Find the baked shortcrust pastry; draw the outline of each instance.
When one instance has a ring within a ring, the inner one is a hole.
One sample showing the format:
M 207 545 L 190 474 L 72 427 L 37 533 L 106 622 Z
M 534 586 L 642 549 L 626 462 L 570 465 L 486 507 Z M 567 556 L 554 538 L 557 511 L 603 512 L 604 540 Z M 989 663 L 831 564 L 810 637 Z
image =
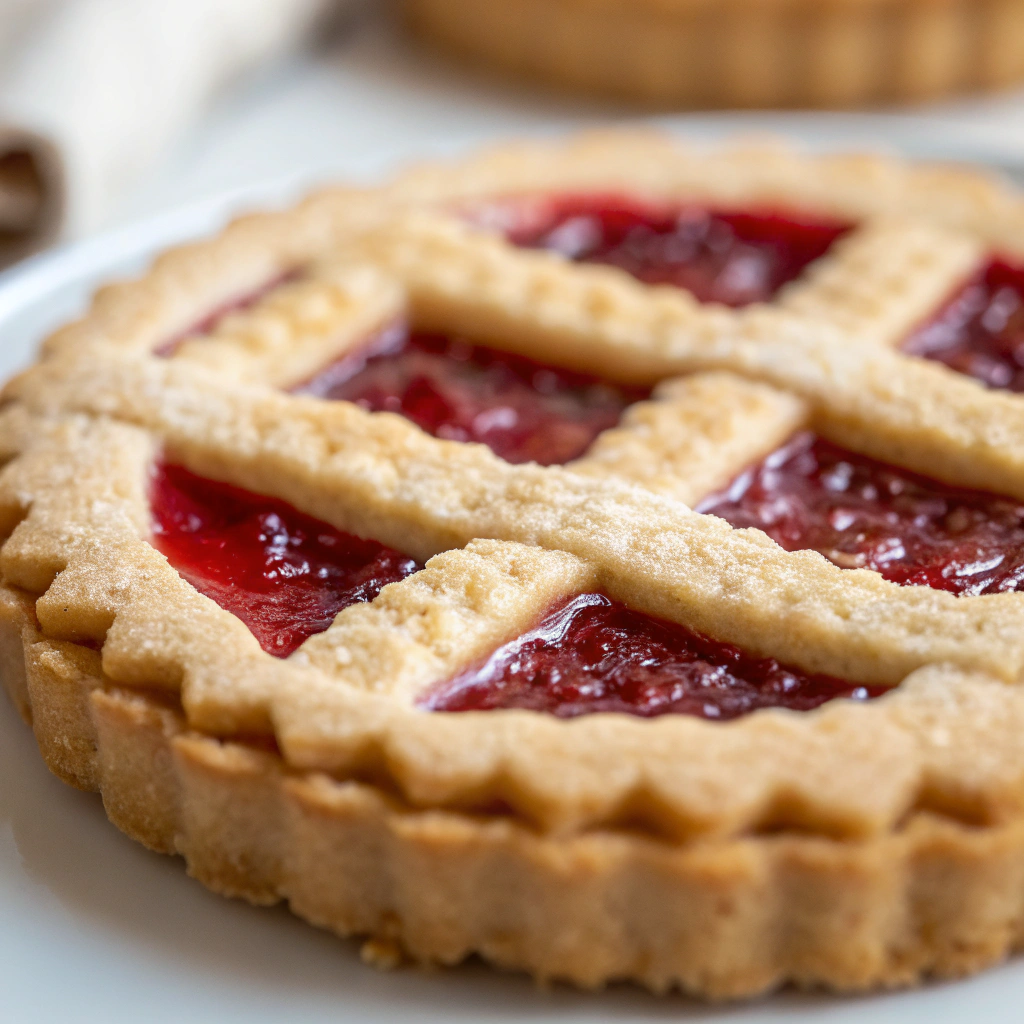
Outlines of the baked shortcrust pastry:
M 458 54 L 518 76 L 582 92 L 614 96 L 661 106 L 845 106 L 896 100 L 922 100 L 952 93 L 1005 87 L 1024 80 L 1024 4 L 1019 0 L 504 0 L 500 3 L 481 3 L 476 0 L 405 0 L 405 16 L 414 32 Z
M 73 785 L 100 791 L 112 822 L 153 849 L 184 856 L 189 872 L 216 891 L 267 904 L 281 899 L 314 924 L 367 938 L 368 957 L 452 964 L 475 952 L 498 965 L 591 987 L 621 978 L 716 998 L 752 995 L 786 982 L 860 990 L 976 971 L 1022 944 L 1024 921 L 1024 398 L 1024 199 L 981 173 L 860 156 L 805 157 L 777 147 L 697 150 L 657 135 L 618 133 L 502 148 L 454 165 L 419 167 L 380 189 L 323 191 L 288 212 L 244 217 L 215 239 L 165 253 L 141 279 L 103 288 L 85 317 L 47 339 L 38 363 L 7 385 L 0 410 L 3 676 L 52 770 Z

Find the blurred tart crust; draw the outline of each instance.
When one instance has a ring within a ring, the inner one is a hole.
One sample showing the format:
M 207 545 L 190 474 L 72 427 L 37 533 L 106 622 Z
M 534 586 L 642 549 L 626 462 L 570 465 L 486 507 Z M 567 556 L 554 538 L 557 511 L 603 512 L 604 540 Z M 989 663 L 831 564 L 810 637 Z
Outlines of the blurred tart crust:
M 1007 88 L 1024 80 L 1024 6 L 1017 0 L 508 0 L 490 4 L 464 0 L 405 0 L 404 16 L 413 32 L 453 53 L 527 81 L 659 107 L 850 107 L 898 101 L 923 101 L 953 94 Z

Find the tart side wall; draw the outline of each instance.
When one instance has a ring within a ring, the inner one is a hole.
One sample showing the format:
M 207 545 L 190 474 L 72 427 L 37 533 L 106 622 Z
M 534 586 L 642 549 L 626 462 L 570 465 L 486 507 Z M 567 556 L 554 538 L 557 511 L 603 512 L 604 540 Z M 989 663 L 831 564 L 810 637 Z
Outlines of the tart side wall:
M 910 983 L 924 975 L 957 976 L 995 963 L 1024 940 L 1024 821 L 980 829 L 932 813 L 918 812 L 900 831 L 865 842 L 843 842 L 794 834 L 754 835 L 720 842 L 666 843 L 638 833 L 597 831 L 566 840 L 547 839 L 514 820 L 408 808 L 371 785 L 288 771 L 275 753 L 190 732 L 167 698 L 116 688 L 102 678 L 94 651 L 39 636 L 28 595 L 4 587 L 0 592 L 0 658 L 9 692 L 30 711 L 41 753 L 53 772 L 72 784 L 99 791 L 112 822 L 151 849 L 183 856 L 189 873 L 216 892 L 264 905 L 286 898 L 297 914 L 342 936 L 369 936 L 363 956 L 381 964 L 407 959 L 453 965 L 475 952 L 503 967 L 592 988 L 628 978 L 659 992 L 675 987 L 713 998 L 747 997 L 791 981 L 852 991 Z
M 924 100 L 960 91 L 1003 87 L 1024 78 L 1020 45 L 1024 32 L 1018 6 L 1005 0 L 855 0 L 851 2 L 814 3 L 789 0 L 783 3 L 629 2 L 625 0 L 510 0 L 496 5 L 454 0 L 405 0 L 405 19 L 411 30 L 457 56 L 516 77 L 582 93 L 614 97 L 656 107 L 766 107 L 789 106 L 844 107 L 890 100 Z

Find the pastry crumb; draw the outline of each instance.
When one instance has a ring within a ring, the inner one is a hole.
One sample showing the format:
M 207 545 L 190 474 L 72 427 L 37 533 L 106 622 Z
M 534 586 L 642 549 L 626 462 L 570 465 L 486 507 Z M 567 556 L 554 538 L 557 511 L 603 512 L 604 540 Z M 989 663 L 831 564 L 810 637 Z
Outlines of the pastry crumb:
M 405 958 L 400 945 L 396 940 L 387 938 L 370 938 L 364 942 L 361 948 L 360 955 L 363 962 L 380 970 L 395 970 L 404 962 Z

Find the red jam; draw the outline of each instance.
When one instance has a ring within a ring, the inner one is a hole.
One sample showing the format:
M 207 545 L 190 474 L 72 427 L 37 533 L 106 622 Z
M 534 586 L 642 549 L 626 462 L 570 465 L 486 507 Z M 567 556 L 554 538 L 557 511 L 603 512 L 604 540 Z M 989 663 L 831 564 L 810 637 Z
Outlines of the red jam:
M 727 490 L 703 500 L 697 510 L 722 517 L 736 527 L 757 527 L 787 550 L 814 549 L 842 568 L 870 568 L 896 583 L 928 586 L 969 596 L 1017 590 L 1024 578 L 1024 505 L 992 494 L 952 487 L 845 450 L 809 433 L 801 433 L 758 465 L 742 473 Z
M 702 302 L 717 302 L 733 307 L 769 301 L 783 285 L 797 278 L 808 264 L 824 255 L 836 240 L 849 231 L 852 225 L 818 220 L 797 214 L 766 211 L 730 212 L 689 206 L 679 207 L 658 206 L 622 196 L 580 196 L 557 197 L 534 210 L 507 234 L 516 245 L 554 250 L 572 260 L 616 265 L 647 284 L 670 284 L 687 290 Z
M 284 658 L 309 637 L 328 628 L 339 611 L 354 603 L 372 600 L 385 585 L 402 579 L 420 567 L 414 560 L 372 540 L 362 540 L 306 515 L 282 502 L 200 477 L 178 466 L 159 464 L 154 471 L 151 494 L 154 542 L 181 576 L 201 592 L 241 619 L 268 653 Z
M 530 359 L 494 350 L 457 337 L 409 331 L 397 324 L 363 349 L 342 358 L 296 390 L 301 393 L 354 402 L 366 410 L 398 412 L 435 437 L 466 442 L 482 442 L 509 463 L 537 462 L 543 465 L 561 464 L 581 456 L 600 432 L 616 425 L 625 406 L 648 395 L 645 389 L 619 387 L 587 375 L 545 365 Z
M 867 699 L 884 692 L 884 688 L 864 686 L 783 666 L 773 659 L 755 658 L 729 644 L 710 640 L 679 625 L 634 611 L 600 593 L 578 595 L 549 613 L 537 626 L 495 651 L 484 665 L 441 685 L 421 703 L 427 710 L 448 712 L 516 708 L 547 712 L 564 719 L 597 712 L 617 712 L 646 717 L 675 713 L 725 721 L 767 706 L 807 711 L 835 698 Z
M 1024 266 L 1015 266 L 996 260 L 955 295 L 934 319 L 914 333 L 904 345 L 904 351 L 940 362 L 993 388 L 1024 392 Z

